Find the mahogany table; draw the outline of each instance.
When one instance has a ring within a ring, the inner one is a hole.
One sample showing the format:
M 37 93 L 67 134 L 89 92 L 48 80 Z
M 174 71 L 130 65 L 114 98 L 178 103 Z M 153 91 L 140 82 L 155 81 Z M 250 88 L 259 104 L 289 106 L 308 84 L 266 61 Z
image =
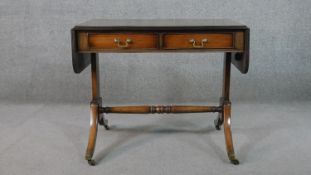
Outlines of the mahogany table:
M 71 30 L 72 46 L 72 58 L 73 68 L 75 73 L 80 73 L 91 63 L 92 99 L 90 106 L 91 111 L 89 137 L 85 158 L 91 165 L 95 165 L 95 161 L 92 159 L 96 141 L 98 124 L 103 125 L 107 130 L 109 129 L 107 121 L 104 117 L 103 113 L 133 113 L 137 114 L 156 113 L 192 113 L 217 112 L 218 116 L 214 122 L 216 129 L 220 130 L 221 125 L 223 124 L 227 152 L 229 160 L 234 164 L 240 164 L 235 155 L 233 146 L 230 121 L 231 115 L 231 102 L 229 97 L 230 81 L 231 63 L 243 74 L 247 73 L 249 64 L 249 28 L 240 23 L 225 19 L 169 19 L 147 20 L 120 20 L 94 19 L 78 25 Z M 176 106 L 172 105 L 168 106 L 124 106 L 106 107 L 102 106 L 102 100 L 99 89 L 100 85 L 98 55 L 98 53 L 110 53 L 113 52 L 136 52 L 189 52 L 193 53 L 202 52 L 224 52 L 223 85 L 222 95 L 219 106 Z

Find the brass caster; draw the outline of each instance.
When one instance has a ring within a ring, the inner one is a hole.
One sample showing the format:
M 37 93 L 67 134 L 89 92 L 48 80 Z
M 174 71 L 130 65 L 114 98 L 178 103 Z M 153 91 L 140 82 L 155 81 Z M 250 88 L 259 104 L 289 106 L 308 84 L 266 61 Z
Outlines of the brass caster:
M 110 126 L 109 128 L 108 124 L 104 124 L 104 126 L 106 130 L 110 130 Z
M 108 120 L 104 118 L 103 121 L 103 126 L 104 126 L 106 130 L 110 130 L 110 128 L 108 124 Z
M 229 161 L 231 162 L 231 163 L 235 165 L 239 165 L 239 160 L 237 159 L 233 159 Z
M 229 153 L 228 156 L 229 159 L 232 164 L 237 165 L 239 164 L 239 160 L 235 157 L 234 153 Z
M 110 128 L 108 124 L 108 120 L 106 119 L 101 115 L 100 114 L 98 122 L 99 124 L 104 126 L 106 130 L 109 130 Z
M 223 114 L 221 113 L 219 113 L 218 116 L 214 121 L 214 123 L 216 130 L 221 130 L 221 125 L 222 125 L 224 121 L 223 118 Z
M 88 164 L 91 166 L 95 166 L 96 164 L 95 160 L 91 159 L 92 160 L 88 160 Z
M 221 126 L 220 128 L 221 124 L 220 119 L 218 118 L 214 120 L 214 123 L 216 130 L 221 130 Z

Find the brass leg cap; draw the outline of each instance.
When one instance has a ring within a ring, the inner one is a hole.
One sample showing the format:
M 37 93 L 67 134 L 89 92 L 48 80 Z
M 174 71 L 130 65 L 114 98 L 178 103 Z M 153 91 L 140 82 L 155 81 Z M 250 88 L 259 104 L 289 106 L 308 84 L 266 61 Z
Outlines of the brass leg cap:
M 110 130 L 110 127 L 108 125 L 104 125 L 104 126 L 106 130 Z
M 104 126 L 106 130 L 109 130 L 110 129 L 108 124 L 108 120 L 103 117 L 104 116 L 99 116 L 99 121 L 98 119 L 99 124 Z
M 229 161 L 231 162 L 231 163 L 235 165 L 239 165 L 239 160 L 235 159 L 233 159 Z
M 91 166 L 95 166 L 96 164 L 95 160 L 91 159 L 92 160 L 88 160 L 88 164 Z
M 239 165 L 239 161 L 235 156 L 234 152 L 230 152 L 232 153 L 228 153 L 228 157 L 231 163 L 235 165 Z
M 216 130 L 221 130 L 219 122 L 219 119 L 215 119 L 214 122 L 214 123 Z

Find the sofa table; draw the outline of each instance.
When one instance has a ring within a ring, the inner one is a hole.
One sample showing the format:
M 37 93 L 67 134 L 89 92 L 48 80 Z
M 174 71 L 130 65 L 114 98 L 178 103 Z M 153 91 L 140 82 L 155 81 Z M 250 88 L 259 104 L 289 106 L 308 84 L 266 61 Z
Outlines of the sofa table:
M 240 23 L 225 19 L 169 19 L 137 20 L 139 19 L 124 20 L 94 19 L 78 25 L 71 30 L 72 48 L 72 58 L 73 68 L 75 73 L 80 73 L 91 63 L 92 100 L 90 104 L 91 115 L 90 116 L 90 126 L 88 143 L 85 158 L 90 165 L 95 165 L 95 161 L 92 159 L 96 141 L 98 124 L 103 125 L 108 131 L 109 127 L 107 121 L 104 117 L 104 113 L 129 113 L 133 114 L 162 113 L 192 113 L 217 112 L 218 116 L 213 123 L 218 131 L 223 124 L 227 154 L 230 161 L 235 165 L 240 164 L 234 153 L 231 130 L 231 102 L 229 98 L 231 63 L 243 74 L 247 73 L 249 64 L 249 28 Z M 113 52 L 117 53 L 160 52 L 189 52 L 193 53 L 204 52 L 224 52 L 223 81 L 223 88 L 219 106 L 177 106 L 173 105 L 129 106 L 124 106 L 106 107 L 102 106 L 102 100 L 99 89 L 100 85 L 99 70 L 98 53 L 111 53 Z

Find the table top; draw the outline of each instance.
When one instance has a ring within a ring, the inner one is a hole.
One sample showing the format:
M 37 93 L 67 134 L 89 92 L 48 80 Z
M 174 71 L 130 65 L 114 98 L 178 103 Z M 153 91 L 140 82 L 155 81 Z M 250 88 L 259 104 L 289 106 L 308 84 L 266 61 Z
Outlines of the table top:
M 209 30 L 216 29 L 247 29 L 247 26 L 238 22 L 232 20 L 226 19 L 218 19 L 213 19 L 93 19 L 77 25 L 73 28 L 76 30 L 94 30 L 98 29 L 105 30 L 129 30 L 133 29 L 134 30 L 138 30 L 143 29 L 141 30 L 155 29 L 159 30 L 164 29 L 162 30 L 179 29 L 187 29 L 191 30 L 200 29 L 205 29 Z
M 149 51 L 169 51 L 169 49 L 163 49 L 163 38 L 165 33 L 172 33 L 195 34 L 203 35 L 205 34 L 220 33 L 224 35 L 231 33 L 233 38 L 231 40 L 233 45 L 231 46 L 239 45 L 244 48 L 240 49 L 231 48 L 220 50 L 227 53 L 232 52 L 232 62 L 242 73 L 247 73 L 249 62 L 249 36 L 250 32 L 249 28 L 245 25 L 235 21 L 227 19 L 219 19 L 213 18 L 215 19 L 93 19 L 77 25 L 71 30 L 72 46 L 72 61 L 74 70 L 77 74 L 85 69 L 91 62 L 91 58 L 97 57 L 99 52 L 104 50 L 90 50 L 90 36 L 96 36 L 98 33 L 96 42 L 102 43 L 103 40 L 99 37 L 105 33 L 112 33 L 118 35 L 124 33 L 133 32 L 137 33 L 150 32 L 156 35 L 158 39 L 152 40 L 150 41 L 154 41 L 157 49 L 119 49 L 121 48 L 107 50 L 113 52 L 131 52 L 135 51 L 140 52 Z M 188 49 L 171 49 L 170 52 L 185 51 L 189 52 L 202 51 L 211 51 L 214 49 L 196 49 L 190 48 Z M 79 44 L 84 44 L 83 47 L 88 48 L 82 52 L 78 48 Z M 115 41 L 109 44 L 115 45 Z M 239 51 L 236 53 L 233 52 Z

